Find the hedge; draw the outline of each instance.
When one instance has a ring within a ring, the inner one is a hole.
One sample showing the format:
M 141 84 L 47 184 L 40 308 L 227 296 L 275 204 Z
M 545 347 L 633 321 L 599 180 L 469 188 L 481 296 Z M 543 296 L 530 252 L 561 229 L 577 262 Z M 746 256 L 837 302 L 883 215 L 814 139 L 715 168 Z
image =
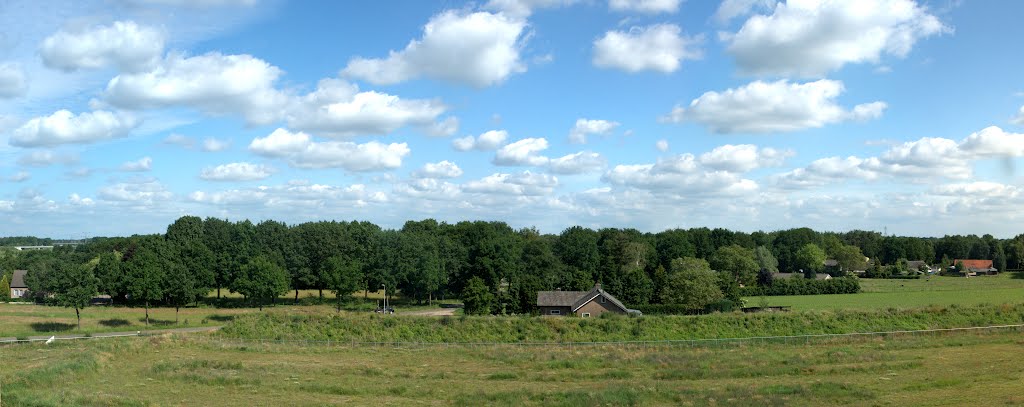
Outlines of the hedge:
M 741 287 L 740 292 L 742 296 L 773 296 L 798 295 L 843 294 L 857 293 L 861 290 L 857 277 L 840 277 L 827 280 L 807 279 L 802 278 L 776 279 L 768 286 L 759 286 Z

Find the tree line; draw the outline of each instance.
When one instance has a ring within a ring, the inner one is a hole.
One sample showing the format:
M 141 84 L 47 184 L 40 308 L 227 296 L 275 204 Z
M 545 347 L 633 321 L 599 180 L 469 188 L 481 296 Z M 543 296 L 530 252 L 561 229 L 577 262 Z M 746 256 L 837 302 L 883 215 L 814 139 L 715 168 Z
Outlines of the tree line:
M 357 290 L 399 289 L 403 296 L 421 302 L 439 298 L 462 298 L 475 313 L 533 313 L 537 290 L 587 290 L 597 282 L 627 305 L 686 303 L 696 307 L 724 299 L 738 300 L 740 287 L 769 286 L 774 272 L 837 273 L 866 268 L 865 256 L 879 264 L 897 264 L 901 259 L 937 262 L 968 258 L 994 260 L 997 268 L 1019 268 L 1024 257 L 1024 235 L 1002 241 L 991 236 L 946 236 L 942 238 L 895 237 L 869 231 L 819 232 L 807 228 L 751 233 L 705 228 L 675 229 L 646 234 L 633 229 L 569 227 L 558 234 L 543 234 L 531 228 L 517 230 L 502 222 L 469 221 L 452 224 L 432 220 L 408 221 L 398 230 L 385 229 L 368 222 L 317 221 L 291 225 L 271 220 L 257 223 L 185 216 L 168 226 L 164 234 L 95 239 L 76 247 L 58 247 L 52 252 L 34 252 L 0 257 L 2 270 L 30 269 L 28 281 L 31 291 L 55 295 L 72 286 L 110 295 L 114 302 L 181 307 L 215 291 L 218 299 L 223 289 L 241 294 L 260 307 L 288 291 L 306 289 L 334 291 L 341 302 Z M 824 259 L 835 259 L 838 265 L 833 271 L 824 267 Z M 80 304 L 86 294 L 80 295 L 66 304 Z

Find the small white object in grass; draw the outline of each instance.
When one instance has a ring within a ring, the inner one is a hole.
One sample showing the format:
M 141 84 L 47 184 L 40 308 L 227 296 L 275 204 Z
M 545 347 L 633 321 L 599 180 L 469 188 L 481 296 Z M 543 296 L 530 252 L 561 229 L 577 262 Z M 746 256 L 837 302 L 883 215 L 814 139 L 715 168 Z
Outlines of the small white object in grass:
M 49 345 L 55 341 L 55 336 L 51 336 L 50 338 L 45 341 L 45 344 Z

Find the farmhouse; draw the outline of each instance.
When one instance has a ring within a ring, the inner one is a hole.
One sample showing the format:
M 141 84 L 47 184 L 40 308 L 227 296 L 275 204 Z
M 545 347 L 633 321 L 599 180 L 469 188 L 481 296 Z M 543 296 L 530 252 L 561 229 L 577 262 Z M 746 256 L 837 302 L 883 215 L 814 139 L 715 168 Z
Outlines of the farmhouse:
M 26 284 L 24 278 L 27 272 L 26 270 L 14 270 L 10 284 L 10 298 L 23 298 L 27 294 L 28 288 Z
M 925 271 L 931 271 L 931 267 L 924 261 L 915 260 L 913 261 L 907 261 L 907 269 L 912 272 Z
M 631 311 L 612 295 L 604 291 L 598 282 L 590 291 L 542 291 L 537 293 L 537 302 L 541 315 L 548 316 L 563 316 L 572 314 L 584 317 L 598 316 L 603 313 L 610 312 L 621 314 L 625 314 Z
M 954 267 L 962 262 L 966 270 L 966 275 L 989 274 L 995 274 L 998 270 L 994 268 L 992 260 L 961 259 L 956 259 L 953 263 Z M 965 271 L 960 270 L 956 270 L 962 273 Z

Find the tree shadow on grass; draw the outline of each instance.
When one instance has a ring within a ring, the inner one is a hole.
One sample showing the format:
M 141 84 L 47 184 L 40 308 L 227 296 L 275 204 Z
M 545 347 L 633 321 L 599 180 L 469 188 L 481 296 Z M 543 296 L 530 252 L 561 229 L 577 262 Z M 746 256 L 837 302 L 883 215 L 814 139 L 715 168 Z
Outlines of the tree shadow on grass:
M 1012 272 L 1011 274 L 1011 278 L 1014 279 L 1024 279 L 1024 271 L 1018 271 L 1016 272 Z
M 174 320 L 162 320 L 151 318 L 150 317 L 149 322 L 149 326 L 169 326 L 177 324 Z M 146 320 L 144 317 L 139 319 L 139 323 L 145 324 Z
M 122 327 L 131 325 L 130 321 L 123 319 L 108 319 L 99 321 L 99 324 L 108 327 Z
M 55 322 L 44 322 L 40 323 L 31 323 L 30 326 L 34 331 L 39 332 L 55 332 L 70 331 L 76 328 L 78 326 L 76 324 L 72 324 Z
M 223 315 L 216 314 L 208 316 L 205 318 L 212 321 L 223 322 L 229 322 L 234 320 L 236 316 L 232 315 Z

